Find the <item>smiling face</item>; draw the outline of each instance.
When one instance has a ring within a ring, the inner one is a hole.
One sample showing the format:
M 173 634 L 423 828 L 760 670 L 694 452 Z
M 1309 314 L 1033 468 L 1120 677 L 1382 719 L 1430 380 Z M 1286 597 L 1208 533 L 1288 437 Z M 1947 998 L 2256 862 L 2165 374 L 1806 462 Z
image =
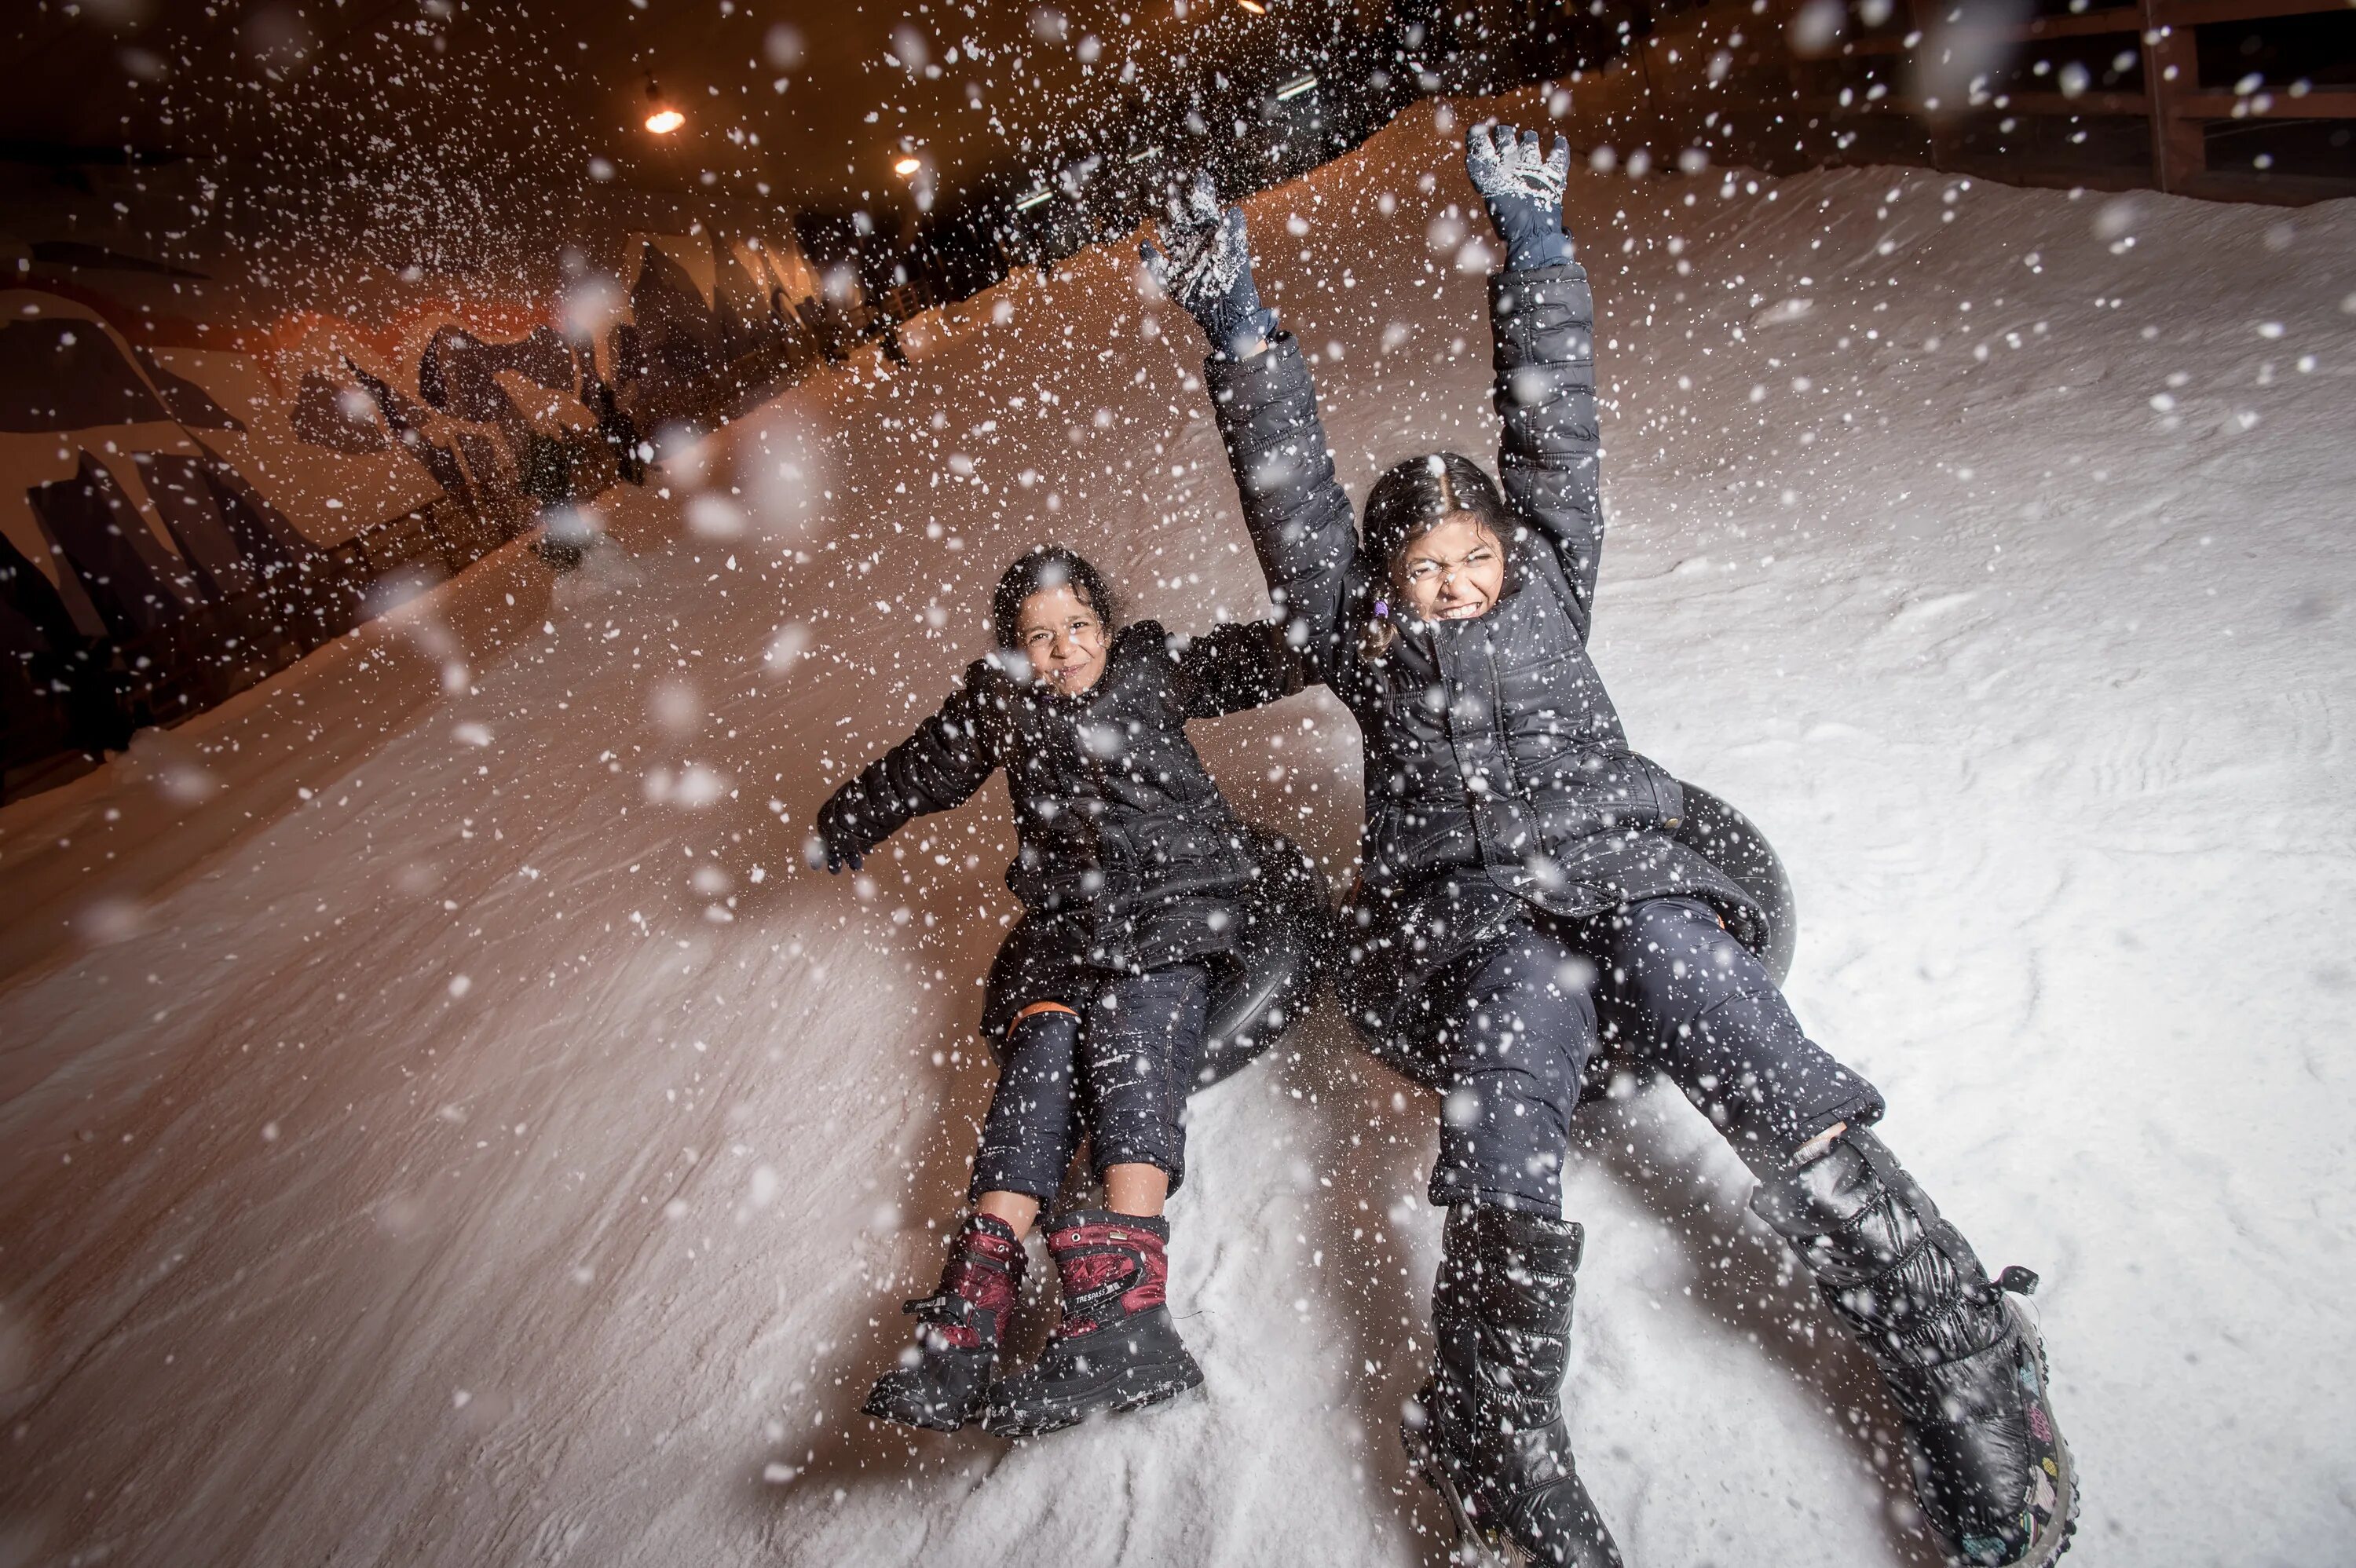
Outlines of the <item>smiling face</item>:
M 1034 678 L 1060 694 L 1072 695 L 1090 690 L 1104 672 L 1108 638 L 1102 620 L 1085 597 L 1066 584 L 1032 594 L 1022 605 L 1018 622 L 1018 643 L 1028 658 Z
M 1503 546 L 1493 530 L 1471 512 L 1456 512 L 1404 545 L 1394 566 L 1394 584 L 1406 608 L 1417 618 L 1428 621 L 1472 620 L 1485 614 L 1495 604 L 1505 587 L 1505 564 Z

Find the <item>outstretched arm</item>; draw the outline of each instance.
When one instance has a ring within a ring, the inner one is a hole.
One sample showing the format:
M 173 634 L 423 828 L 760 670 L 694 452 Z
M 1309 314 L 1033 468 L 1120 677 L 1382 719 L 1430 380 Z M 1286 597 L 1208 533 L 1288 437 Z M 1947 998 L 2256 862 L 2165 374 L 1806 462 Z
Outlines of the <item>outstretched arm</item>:
M 1299 691 L 1314 677 L 1306 656 L 1288 642 L 1280 621 L 1224 624 L 1201 635 L 1171 637 L 1168 653 L 1177 667 L 1177 688 L 1188 718 L 1215 717 L 1257 708 Z
M 833 793 L 818 813 L 812 864 L 823 862 L 830 871 L 860 868 L 864 856 L 913 817 L 956 807 L 978 791 L 996 766 L 994 750 L 987 739 L 991 715 L 988 690 L 992 683 L 985 663 L 975 664 L 963 684 L 918 730 Z
M 1157 283 L 1196 318 L 1214 349 L 1204 368 L 1216 423 L 1235 473 L 1245 516 L 1287 645 L 1310 677 L 1333 684 L 1350 642 L 1347 624 L 1358 551 L 1351 505 L 1337 481 L 1305 361 L 1293 339 L 1277 329 L 1273 313 L 1261 306 L 1252 280 L 1244 218 L 1239 208 L 1220 209 L 1205 179 L 1183 201 L 1173 200 L 1160 248 L 1145 246 L 1145 263 Z
M 1505 425 L 1499 465 L 1504 489 L 1519 514 L 1554 549 L 1574 597 L 1573 613 L 1582 638 L 1590 629 L 1603 529 L 1598 475 L 1599 434 L 1593 369 L 1593 312 L 1589 283 L 1560 225 L 1569 160 L 1569 144 L 1558 136 L 1552 154 L 1542 151 L 1537 133 L 1517 135 L 1511 126 L 1474 126 L 1468 133 L 1467 169 L 1508 250 L 1507 269 L 1491 279 L 1495 406 Z

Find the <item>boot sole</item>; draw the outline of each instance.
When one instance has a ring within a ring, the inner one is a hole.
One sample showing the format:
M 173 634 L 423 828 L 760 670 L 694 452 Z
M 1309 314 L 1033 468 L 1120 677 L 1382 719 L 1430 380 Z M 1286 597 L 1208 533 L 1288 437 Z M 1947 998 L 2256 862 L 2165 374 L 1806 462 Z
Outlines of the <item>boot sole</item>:
M 1130 1367 L 1071 1400 L 1052 1407 L 1012 1411 L 1001 1407 L 986 1411 L 981 1419 L 985 1429 L 1001 1437 L 1027 1439 L 1073 1426 L 1097 1413 L 1130 1412 L 1165 1402 L 1201 1384 L 1204 1377 L 1198 1366 L 1191 1362 L 1143 1368 Z
M 872 1418 L 915 1429 L 944 1433 L 957 1433 L 980 1417 L 982 1412 L 979 1404 L 959 1417 L 945 1412 L 938 1419 L 926 1419 L 925 1415 L 904 1409 L 882 1405 L 872 1400 L 861 1405 L 861 1413 Z
M 2074 1463 L 2057 1423 L 2053 1426 L 2056 1466 L 2057 1501 L 2066 1499 L 2066 1507 L 2058 1507 L 2045 1531 L 2031 1541 L 2027 1551 L 2006 1568 L 2051 1568 L 2069 1549 L 2078 1527 L 2082 1500 L 2076 1486 Z M 2050 1369 L 2040 1329 L 2024 1310 L 2008 1303 L 2008 1308 L 2034 1352 L 2038 1363 L 2040 1396 L 2050 1386 Z M 2050 1422 L 2051 1399 L 2046 1401 Z
M 1401 1437 L 1411 1468 L 1441 1497 L 1458 1538 L 1450 1550 L 1450 1561 L 1459 1568 L 1519 1568 L 1535 1562 L 1514 1543 L 1477 1523 L 1431 1446 L 1428 1431 L 1401 1424 Z
M 2006 1561 L 1997 1568 L 2051 1568 L 2069 1549 L 2078 1527 L 2082 1500 L 2077 1488 L 2073 1460 L 2057 1423 L 2052 1423 L 2055 1510 L 2019 1554 Z M 2022 1307 L 2008 1299 L 2005 1310 L 2022 1344 L 2033 1354 L 2037 1372 L 2039 1398 L 2051 1423 L 2050 1366 L 2038 1324 Z M 1951 1568 L 1980 1568 L 1990 1560 L 1967 1554 L 1952 1542 L 1943 1560 Z

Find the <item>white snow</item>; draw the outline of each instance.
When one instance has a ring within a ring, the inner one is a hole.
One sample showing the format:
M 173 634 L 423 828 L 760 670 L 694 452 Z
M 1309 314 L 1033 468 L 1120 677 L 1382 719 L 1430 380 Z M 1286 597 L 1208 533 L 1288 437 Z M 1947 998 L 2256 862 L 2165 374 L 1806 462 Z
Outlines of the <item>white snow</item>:
M 909 335 L 912 367 L 862 361 L 770 404 L 605 514 L 612 545 L 562 581 L 516 547 L 102 773 L 0 813 L 11 984 L 0 1006 L 0 1563 L 1436 1563 L 1439 1510 L 1404 1475 L 1392 1427 L 1425 1362 L 1433 1104 L 1355 1056 L 1333 1019 L 1196 1104 L 1192 1181 L 1174 1205 L 1175 1299 L 1209 1381 L 1188 1403 L 1022 1447 L 873 1430 L 853 1407 L 906 1339 L 898 1300 L 930 1286 L 991 1076 L 970 1040 L 980 976 L 1010 913 L 1001 793 L 907 831 L 856 880 L 801 868 L 808 817 L 831 782 L 911 727 L 983 645 L 986 583 L 1027 542 L 1069 539 L 1177 627 L 1263 604 L 1180 317 L 1138 299 L 1132 250 L 1116 246 L 957 307 Z M 1637 744 L 1757 817 L 1793 869 L 1804 923 L 1791 993 L 1804 1022 L 1889 1093 L 1888 1137 L 1988 1258 L 2038 1267 L 2059 1406 L 2087 1488 L 2078 1562 L 2317 1563 L 2351 1531 L 2350 1007 L 2356 841 L 2348 813 L 2356 203 L 2298 211 L 2012 189 L 1923 172 L 1862 168 L 1784 178 L 1575 176 L 1569 226 L 1596 278 L 1612 515 L 1597 653 Z M 1900 1464 L 1848 1409 L 1887 1424 L 1865 1369 L 1742 1205 L 1740 1168 L 1673 1093 L 1590 1109 L 1569 1211 L 1590 1226 L 1569 1409 L 1586 1475 L 1633 1563 L 1919 1563 Z M 1344 161 L 1250 203 L 1263 284 L 1314 357 L 1345 484 L 1440 443 L 1492 453 L 1483 294 L 1453 134 L 1423 107 Z M 1344 863 L 1355 834 L 1355 734 L 1322 693 L 1200 730 L 1235 798 Z

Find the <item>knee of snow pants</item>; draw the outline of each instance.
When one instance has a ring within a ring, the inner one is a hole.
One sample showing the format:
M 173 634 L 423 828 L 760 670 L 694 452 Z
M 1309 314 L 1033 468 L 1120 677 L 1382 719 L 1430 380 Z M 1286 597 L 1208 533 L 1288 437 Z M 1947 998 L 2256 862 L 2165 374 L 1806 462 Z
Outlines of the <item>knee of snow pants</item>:
M 1203 1041 L 1209 990 L 1209 973 L 1199 964 L 1181 964 L 1106 981 L 1088 1004 L 1081 1047 L 1084 1115 L 1090 1140 L 1092 1167 L 1099 1177 L 1113 1165 L 1149 1164 L 1166 1172 L 1173 1192 L 1183 1184 L 1184 1144 L 1183 1119 L 1187 1088 Z
M 1715 914 L 1697 900 L 1660 897 L 1641 901 L 1591 923 L 1607 1003 L 1623 1019 L 1634 1054 L 1661 1067 L 1757 1171 L 1783 1172 L 1793 1152 L 1837 1122 L 1861 1127 L 1879 1118 L 1884 1105 L 1876 1088 L 1807 1038 L 1787 1003 L 1756 956 L 1725 932 Z
M 1440 1153 L 1430 1183 L 1430 1200 L 1440 1206 L 1471 1202 L 1560 1218 L 1561 1170 L 1583 1072 L 1596 1039 L 1593 965 L 1561 940 L 1525 927 L 1504 947 L 1476 964 L 1447 1031 Z
M 987 1115 L 969 1189 L 969 1202 L 992 1190 L 1023 1193 L 1048 1205 L 1053 1202 L 1078 1142 L 1075 1091 L 1081 1019 L 1070 1010 L 1036 1011 L 1019 1018 L 1006 1034 L 998 1082 Z

